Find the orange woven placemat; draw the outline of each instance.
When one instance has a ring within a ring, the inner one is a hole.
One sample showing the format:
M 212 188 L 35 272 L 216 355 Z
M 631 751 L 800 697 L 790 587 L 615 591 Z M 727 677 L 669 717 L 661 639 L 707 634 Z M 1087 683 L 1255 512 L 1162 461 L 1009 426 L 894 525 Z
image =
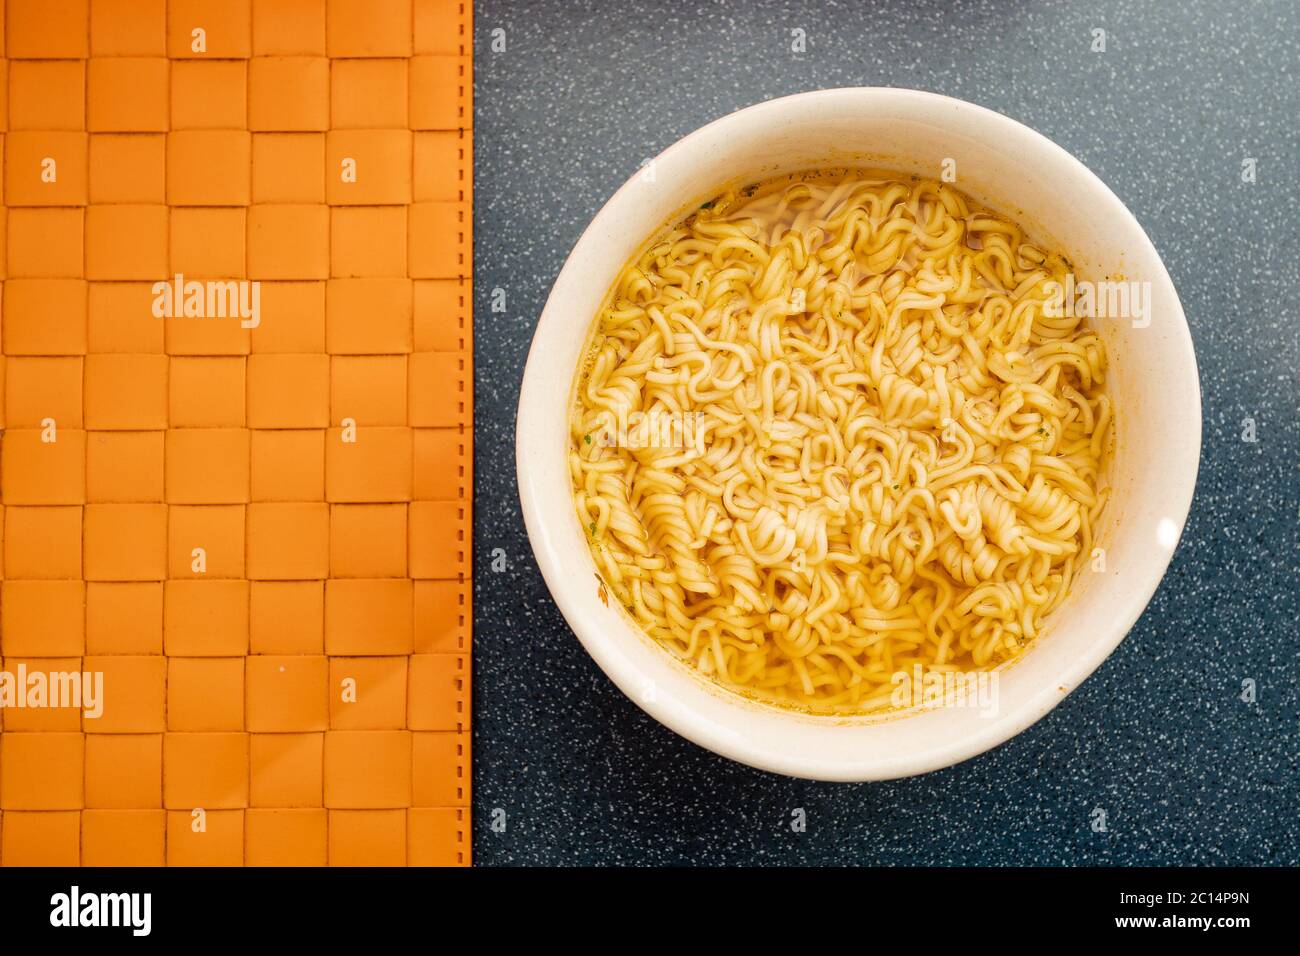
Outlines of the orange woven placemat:
M 471 4 L 432 0 L 7 0 L 0 30 L 0 107 L 4 207 L 0 219 L 3 579 L 0 594 L 0 865 L 468 865 L 471 461 Z

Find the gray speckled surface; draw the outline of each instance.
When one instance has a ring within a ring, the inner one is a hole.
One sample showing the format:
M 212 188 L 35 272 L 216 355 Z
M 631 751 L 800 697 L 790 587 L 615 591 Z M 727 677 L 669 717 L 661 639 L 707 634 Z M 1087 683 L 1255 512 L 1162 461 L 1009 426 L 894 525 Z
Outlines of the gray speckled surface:
M 1002 864 L 1275 864 L 1300 862 L 1300 696 L 1297 692 L 1300 543 L 1300 317 L 1297 313 L 1300 3 L 1276 3 L 778 2 L 481 2 L 476 3 L 476 435 L 474 759 L 475 856 L 478 864 Z M 538 315 L 564 258 L 598 207 L 642 162 L 699 125 L 754 102 L 802 90 L 849 85 L 911 86 L 954 95 L 1008 114 L 1053 138 L 1094 170 L 1135 213 L 1163 256 L 1188 313 L 1201 370 L 1205 419 L 1201 474 L 1189 524 L 1165 581 L 1130 637 L 1087 682 L 1033 728 L 986 755 L 932 775 L 885 784 L 831 785 L 781 778 L 733 764 L 673 735 L 624 698 L 589 659 L 556 610 L 533 561 L 520 516 L 514 473 L 514 416 L 522 370 Z M 1239 182 L 1244 157 L 1258 158 L 1258 183 Z M 790 55 L 790 30 L 807 31 L 808 52 Z M 1107 30 L 1107 52 L 1088 52 L 1093 27 Z M 1093 832 L 1088 814 L 1099 806 L 1107 813 L 1107 833 Z M 506 290 L 507 312 L 490 312 L 491 289 Z M 1239 700 L 1246 677 L 1258 682 L 1258 703 Z M 796 806 L 807 810 L 807 833 L 788 827 Z M 1259 441 L 1240 440 L 1245 417 L 1255 420 Z M 505 833 L 490 828 L 493 808 L 506 810 Z M 506 52 L 491 52 L 492 30 L 504 29 Z M 497 548 L 506 555 L 506 571 L 490 569 Z

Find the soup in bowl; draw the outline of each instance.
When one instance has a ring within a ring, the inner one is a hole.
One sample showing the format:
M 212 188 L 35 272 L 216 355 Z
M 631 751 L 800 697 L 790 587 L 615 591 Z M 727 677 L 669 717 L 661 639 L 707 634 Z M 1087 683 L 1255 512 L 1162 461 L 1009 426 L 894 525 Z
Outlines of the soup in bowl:
M 1199 450 L 1199 392 L 1189 335 L 1174 290 L 1149 240 L 1113 194 L 1073 158 L 1027 128 L 971 104 L 913 91 L 863 89 L 804 94 L 739 111 L 683 139 L 634 176 L 594 219 L 562 270 L 535 334 L 520 401 L 516 453 L 524 514 L 538 562 L 563 614 L 598 663 L 641 706 L 671 728 L 717 752 L 768 770 L 824 779 L 881 779 L 936 769 L 996 745 L 1036 720 L 1090 673 L 1127 633 L 1163 575 L 1188 509 Z

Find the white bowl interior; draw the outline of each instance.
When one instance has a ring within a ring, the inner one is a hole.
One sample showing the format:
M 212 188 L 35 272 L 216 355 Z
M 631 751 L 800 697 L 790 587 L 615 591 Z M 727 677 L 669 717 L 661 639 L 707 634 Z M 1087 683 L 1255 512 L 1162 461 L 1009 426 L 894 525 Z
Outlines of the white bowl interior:
M 1175 290 L 1151 242 L 1122 203 L 1074 158 L 1035 132 L 999 114 L 947 97 L 896 89 L 846 89 L 803 94 L 745 109 L 689 135 L 633 176 L 605 206 L 573 249 L 540 319 L 525 374 L 517 425 L 517 467 L 524 514 L 540 568 L 565 617 L 598 663 L 629 696 L 667 726 L 710 749 L 758 767 L 799 776 L 839 780 L 885 779 L 937 769 L 993 747 L 1037 720 L 1085 678 L 1123 639 L 1159 584 L 1181 531 L 1193 492 L 1200 445 L 1199 387 L 1190 337 Z M 974 199 L 1024 226 L 1032 237 L 1071 256 L 1080 279 L 1117 277 L 1151 284 L 1152 319 L 1145 328 L 1126 320 L 1098 320 L 1112 363 L 1109 385 L 1116 412 L 1116 447 L 1109 471 L 1113 492 L 1098 539 L 1105 552 L 1105 572 L 1085 571 L 1041 640 L 1000 674 L 998 712 L 987 718 L 970 709 L 933 709 L 900 718 L 833 718 L 796 714 L 746 700 L 701 679 L 639 631 L 616 605 L 608 608 L 599 599 L 595 568 L 573 506 L 566 460 L 568 407 L 575 370 L 591 324 L 619 270 L 647 239 L 683 209 L 712 197 L 723 184 L 745 183 L 800 169 L 845 165 L 880 167 L 937 178 L 945 160 L 956 160 L 956 185 Z

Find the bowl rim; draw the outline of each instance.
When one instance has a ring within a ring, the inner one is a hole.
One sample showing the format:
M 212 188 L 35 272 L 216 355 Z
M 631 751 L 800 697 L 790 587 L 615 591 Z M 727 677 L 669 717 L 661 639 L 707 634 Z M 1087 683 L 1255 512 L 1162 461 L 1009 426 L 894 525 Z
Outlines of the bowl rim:
M 1152 599 L 1176 551 L 1177 538 L 1150 562 L 1147 581 L 1115 616 L 1110 627 L 1025 701 L 992 720 L 972 722 L 970 733 L 919 754 L 876 753 L 838 762 L 731 735 L 678 702 L 637 694 L 638 674 L 617 647 L 625 636 L 608 634 L 588 622 L 574 595 L 575 577 L 547 547 L 555 521 L 572 520 L 571 508 L 553 514 L 525 463 L 540 430 L 529 426 L 543 414 L 542 402 L 530 398 L 541 386 L 545 330 L 559 321 L 557 293 L 581 266 L 581 253 L 637 183 L 635 171 L 601 207 L 566 256 L 537 322 L 525 366 L 516 418 L 516 476 L 523 517 L 533 553 L 549 592 L 572 631 L 599 667 L 630 700 L 670 730 L 718 754 L 759 769 L 802 778 L 844 782 L 893 779 L 942 769 L 992 749 L 1032 726 L 1101 665 L 1127 635 Z M 1189 423 L 1190 468 L 1172 476 L 1163 510 L 1177 522 L 1178 538 L 1185 527 L 1197 479 L 1202 438 L 1200 379 L 1187 318 L 1167 268 L 1141 224 L 1114 192 L 1078 158 L 1038 131 L 1004 114 L 967 101 L 927 91 L 896 87 L 840 87 L 803 92 L 765 100 L 726 114 L 685 135 L 657 154 L 656 161 L 691 149 L 736 123 L 795 108 L 812 100 L 843 98 L 862 108 L 870 105 L 947 107 L 998 127 L 1054 155 L 1107 206 L 1098 215 L 1123 221 L 1154 266 L 1150 281 L 1163 285 L 1172 307 L 1167 318 L 1173 333 L 1169 348 L 1177 351 L 1190 375 L 1181 380 Z M 700 693 L 720 694 L 736 708 L 753 707 L 752 701 L 698 679 Z M 828 721 L 837 719 L 790 712 L 791 717 Z

